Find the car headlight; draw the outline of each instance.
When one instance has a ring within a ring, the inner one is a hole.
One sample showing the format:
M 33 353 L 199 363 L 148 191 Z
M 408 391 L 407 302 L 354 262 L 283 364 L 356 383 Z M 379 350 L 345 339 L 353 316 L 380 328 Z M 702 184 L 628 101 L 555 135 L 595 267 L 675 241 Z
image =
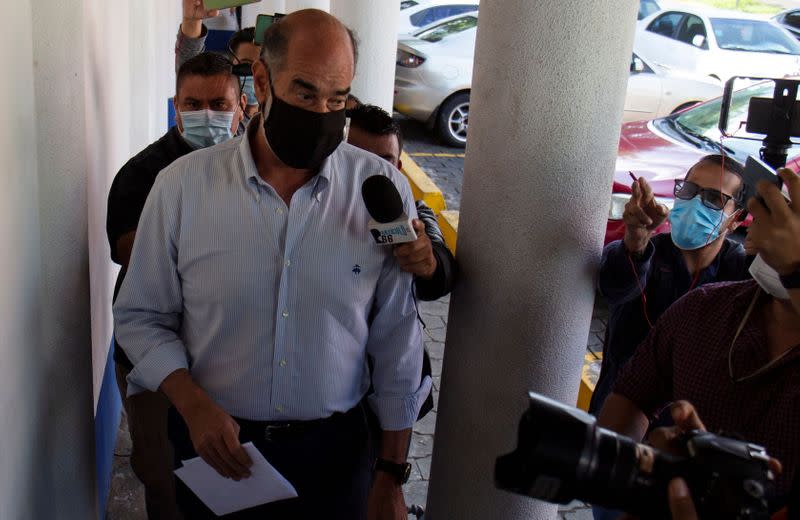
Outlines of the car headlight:
M 622 220 L 625 206 L 632 196 L 628 193 L 612 193 L 612 195 L 608 219 L 611 220 Z M 664 205 L 670 210 L 673 208 L 674 200 L 669 198 L 656 197 L 655 199 L 657 204 Z

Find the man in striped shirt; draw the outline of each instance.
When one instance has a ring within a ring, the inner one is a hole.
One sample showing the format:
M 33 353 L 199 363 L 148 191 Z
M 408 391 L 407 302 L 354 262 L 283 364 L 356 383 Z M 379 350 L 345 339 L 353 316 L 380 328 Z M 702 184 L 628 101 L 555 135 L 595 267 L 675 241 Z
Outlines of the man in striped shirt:
M 339 21 L 322 11 L 304 10 L 288 16 L 268 29 L 261 59 L 253 68 L 257 95 L 266 115 L 253 118 L 244 137 L 180 158 L 159 175 L 142 213 L 128 273 L 115 306 L 116 333 L 135 366 L 128 379 L 130 395 L 146 389 L 163 391 L 175 407 L 171 435 L 179 461 L 198 454 L 224 477 L 248 478 L 250 461 L 240 443 L 251 441 L 296 488 L 300 497 L 241 512 L 238 517 L 399 519 L 407 516 L 401 488 L 411 427 L 432 382 L 420 379 L 423 345 L 412 293 L 412 276 L 402 271 L 390 249 L 374 244 L 367 229 L 369 216 L 359 194 L 363 180 L 375 174 L 388 176 L 399 188 L 407 215 L 416 216 L 409 185 L 390 164 L 343 141 L 344 107 L 354 74 L 356 50 L 353 36 Z M 377 461 L 373 456 L 362 402 L 370 383 L 367 358 L 374 360 L 374 393 L 368 399 L 381 424 Z M 178 487 L 178 502 L 187 518 L 204 518 L 212 515 L 186 488 Z M 372 465 L 379 469 L 373 482 Z

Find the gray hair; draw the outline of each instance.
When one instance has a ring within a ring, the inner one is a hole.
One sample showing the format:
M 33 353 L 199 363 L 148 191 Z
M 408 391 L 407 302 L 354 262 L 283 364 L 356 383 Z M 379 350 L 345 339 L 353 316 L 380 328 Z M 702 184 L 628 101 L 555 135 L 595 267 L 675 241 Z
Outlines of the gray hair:
M 264 33 L 263 41 L 260 53 L 260 58 L 266 63 L 270 70 L 280 71 L 285 65 L 284 62 L 288 51 L 288 47 L 291 29 L 281 19 L 268 27 Z M 350 39 L 353 50 L 354 70 L 358 60 L 358 40 L 354 32 L 349 28 L 345 26 L 344 27 Z

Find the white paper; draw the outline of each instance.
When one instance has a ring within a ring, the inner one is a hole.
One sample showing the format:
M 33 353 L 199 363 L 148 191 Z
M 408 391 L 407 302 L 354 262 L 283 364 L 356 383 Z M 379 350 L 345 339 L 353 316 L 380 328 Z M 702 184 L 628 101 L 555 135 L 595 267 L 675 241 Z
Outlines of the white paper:
M 224 477 L 199 457 L 185 461 L 183 467 L 175 470 L 175 474 L 200 498 L 207 507 L 220 516 L 271 502 L 297 497 L 297 492 L 290 482 L 283 477 L 263 456 L 251 442 L 243 445 L 243 447 L 254 464 L 250 468 L 251 476 L 238 482 Z

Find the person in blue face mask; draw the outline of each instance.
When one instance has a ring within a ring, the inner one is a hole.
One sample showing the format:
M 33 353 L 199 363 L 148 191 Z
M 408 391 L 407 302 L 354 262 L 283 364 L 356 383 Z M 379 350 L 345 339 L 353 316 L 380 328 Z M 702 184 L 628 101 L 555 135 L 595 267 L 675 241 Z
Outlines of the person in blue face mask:
M 185 62 L 206 50 L 206 39 L 208 35 L 208 29 L 203 20 L 215 19 L 222 14 L 219 10 L 205 10 L 202 0 L 183 0 L 183 14 L 176 41 L 175 49 L 176 55 L 176 70 Z M 244 64 L 251 65 L 259 60 L 260 47 L 254 43 L 255 27 L 246 27 L 234 33 L 228 43 L 228 51 L 230 59 L 236 64 Z M 244 124 L 248 123 L 250 118 L 258 111 L 258 101 L 256 97 L 252 75 L 240 78 L 243 94 L 247 95 Z
M 114 294 L 115 299 L 126 274 L 139 221 L 145 202 L 159 172 L 177 159 L 192 152 L 230 139 L 237 131 L 241 120 L 245 101 L 229 60 L 216 54 L 201 54 L 183 64 L 177 75 L 177 89 L 175 99 L 177 125 L 173 127 L 162 137 L 126 163 L 115 177 L 108 197 L 107 232 L 112 260 L 122 266 L 117 281 Z M 114 355 L 118 385 L 125 408 L 132 441 L 131 466 L 144 485 L 148 518 L 180 518 L 176 508 L 171 459 L 166 425 L 168 403 L 162 394 L 147 392 L 127 397 L 127 377 L 133 366 L 121 347 L 115 343 Z
M 600 377 L 591 402 L 590 411 L 597 413 L 612 388 L 616 373 L 621 369 L 663 311 L 692 288 L 715 281 L 738 280 L 748 277 L 744 249 L 727 236 L 740 225 L 744 212 L 739 201 L 742 166 L 732 158 L 719 155 L 705 156 L 691 168 L 684 179 L 676 181 L 674 190 L 675 198 L 672 210 L 658 204 L 649 184 L 642 177 L 632 184 L 632 198 L 626 205 L 623 218 L 626 226 L 625 239 L 609 243 L 604 250 L 599 277 L 599 291 L 607 298 L 611 313 L 605 339 L 603 364 Z M 655 230 L 668 220 L 672 232 L 654 235 Z
M 742 185 L 743 166 L 730 157 L 710 155 L 699 160 L 688 172 L 685 178 L 674 183 L 674 207 L 670 210 L 657 202 L 652 189 L 644 178 L 640 178 L 632 184 L 632 197 L 626 205 L 623 217 L 626 228 L 624 239 L 607 244 L 603 252 L 598 282 L 599 290 L 608 302 L 610 314 L 604 342 L 601 372 L 588 410 L 596 416 L 613 389 L 618 374 L 627 363 L 663 312 L 690 290 L 705 284 L 721 281 L 736 281 L 748 278 L 748 263 L 743 246 L 728 237 L 739 225 L 745 214 L 739 196 Z M 595 519 L 615 518 L 615 513 L 595 510 Z M 654 234 L 667 220 L 672 232 Z

